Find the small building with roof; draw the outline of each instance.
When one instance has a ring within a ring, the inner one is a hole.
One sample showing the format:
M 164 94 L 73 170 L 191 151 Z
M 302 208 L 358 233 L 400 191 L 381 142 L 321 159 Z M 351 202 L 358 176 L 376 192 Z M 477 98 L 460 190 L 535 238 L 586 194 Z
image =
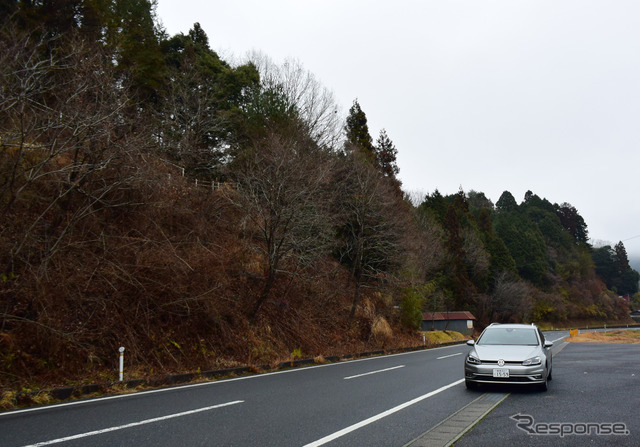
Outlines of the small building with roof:
M 424 331 L 435 330 L 444 331 L 444 330 L 460 332 L 464 335 L 473 335 L 475 317 L 468 311 L 454 311 L 452 312 L 425 312 L 422 316 L 421 330 Z

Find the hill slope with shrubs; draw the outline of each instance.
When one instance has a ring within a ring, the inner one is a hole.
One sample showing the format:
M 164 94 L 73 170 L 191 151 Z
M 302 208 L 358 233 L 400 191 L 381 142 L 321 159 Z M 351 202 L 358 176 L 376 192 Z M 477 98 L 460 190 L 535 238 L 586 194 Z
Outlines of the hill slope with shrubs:
M 7 390 L 115 379 L 118 346 L 126 346 L 128 374 L 135 377 L 245 365 L 274 364 L 295 356 L 316 357 L 423 343 L 418 330 L 423 311 L 470 310 L 481 327 L 492 321 L 628 321 L 629 307 L 617 294 L 637 294 L 638 273 L 629 266 L 623 244 L 593 249 L 588 242 L 586 223 L 570 203 L 553 204 L 529 191 L 520 205 L 507 190 L 495 204 L 480 192 L 435 193 L 411 200 L 398 179 L 397 149 L 384 129 L 375 142 L 369 133 L 366 115 L 356 100 L 343 121 L 332 94 L 296 61 L 279 66 L 257 53 L 240 65 L 231 65 L 216 54 L 198 23 L 185 35 L 168 36 L 157 26 L 151 1 L 74 5 L 70 2 L 9 2 L 4 7 L 0 43 L 0 248 L 0 388 Z

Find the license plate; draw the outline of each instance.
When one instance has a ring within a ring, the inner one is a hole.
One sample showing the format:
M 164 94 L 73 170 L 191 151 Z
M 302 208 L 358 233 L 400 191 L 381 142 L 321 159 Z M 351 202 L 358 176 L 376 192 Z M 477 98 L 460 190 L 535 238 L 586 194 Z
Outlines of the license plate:
M 493 377 L 498 378 L 509 378 L 509 370 L 507 369 L 493 369 Z

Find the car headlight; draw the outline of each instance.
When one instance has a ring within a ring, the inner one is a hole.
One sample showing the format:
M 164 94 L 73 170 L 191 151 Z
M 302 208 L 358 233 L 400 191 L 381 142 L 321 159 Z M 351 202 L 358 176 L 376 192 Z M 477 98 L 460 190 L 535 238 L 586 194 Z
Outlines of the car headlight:
M 523 366 L 530 366 L 537 365 L 541 364 L 541 359 L 539 356 L 535 356 L 537 357 L 530 358 L 523 361 Z
M 480 365 L 481 363 L 481 361 L 475 356 L 471 354 L 469 354 L 466 360 L 468 363 Z

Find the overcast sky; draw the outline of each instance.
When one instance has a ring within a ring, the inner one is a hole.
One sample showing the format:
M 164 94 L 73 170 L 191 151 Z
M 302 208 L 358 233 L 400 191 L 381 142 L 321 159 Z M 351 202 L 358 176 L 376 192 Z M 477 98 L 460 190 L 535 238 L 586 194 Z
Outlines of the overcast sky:
M 385 0 L 158 0 L 157 16 L 169 34 L 186 33 L 198 21 L 207 34 L 211 45 L 226 61 L 257 49 L 281 64 L 286 58 L 297 59 L 326 87 L 333 91 L 345 114 L 356 97 L 367 117 L 374 142 L 383 127 L 398 149 L 399 177 L 406 191 L 454 193 L 460 189 L 482 191 L 495 203 L 506 189 L 521 203 L 527 189 L 554 203 L 570 202 L 586 220 L 591 239 L 614 243 L 623 240 L 630 257 L 640 257 L 640 203 L 638 199 L 640 155 L 640 3 L 636 0 L 498 0 Z

